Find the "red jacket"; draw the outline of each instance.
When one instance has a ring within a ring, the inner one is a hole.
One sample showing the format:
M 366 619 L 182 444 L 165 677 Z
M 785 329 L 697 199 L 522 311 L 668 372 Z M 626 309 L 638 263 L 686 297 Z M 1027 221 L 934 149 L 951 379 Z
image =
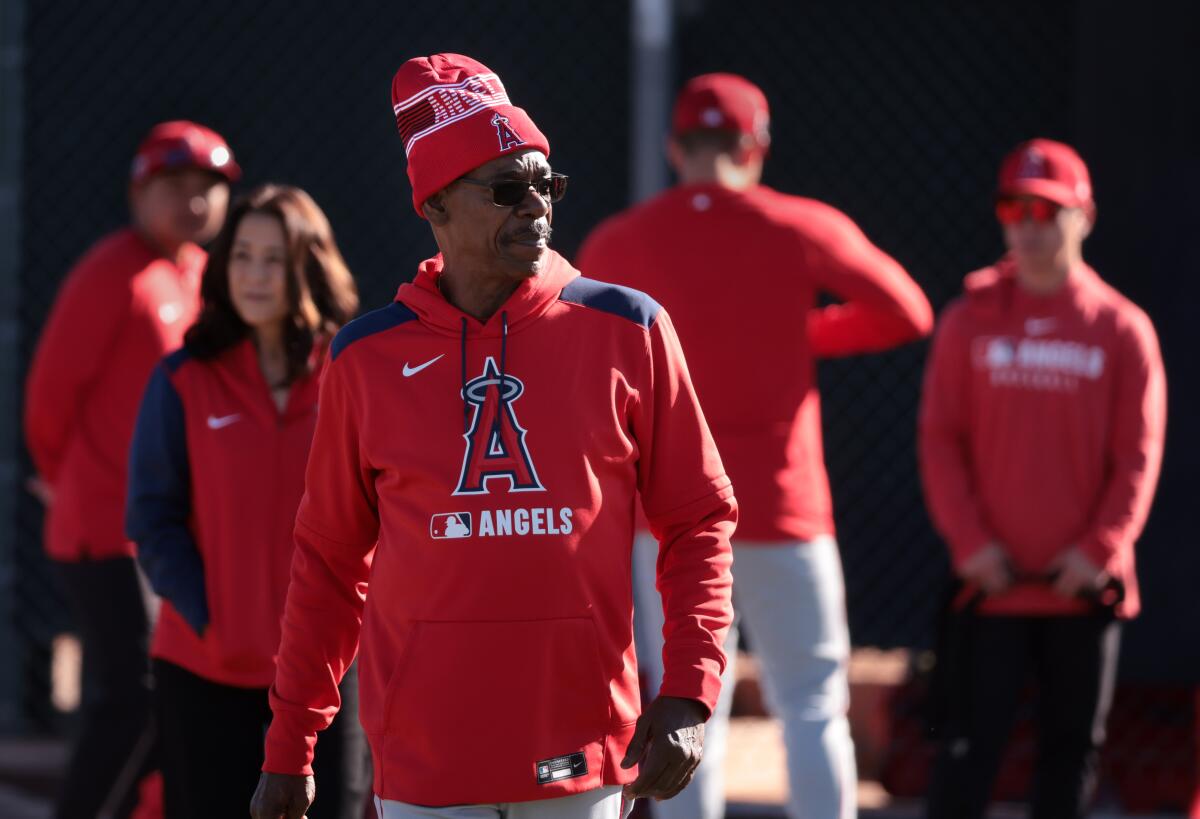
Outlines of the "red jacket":
M 138 406 L 150 372 L 163 355 L 181 345 L 184 333 L 197 315 L 199 278 L 206 256 L 198 246 L 187 246 L 182 268 L 157 254 L 130 228 L 109 235 L 86 253 L 67 277 L 39 340 L 26 385 L 24 422 L 27 445 L 39 474 L 54 488 L 55 500 L 47 511 L 45 542 L 50 557 L 66 561 L 133 555 L 133 547 L 122 534 L 127 456 Z
M 154 371 L 145 393 L 130 454 L 130 477 L 126 523 L 129 537 L 137 544 L 139 562 L 163 602 L 150 653 L 215 682 L 233 686 L 266 688 L 271 685 L 293 550 L 294 519 L 304 488 L 304 470 L 316 422 L 318 379 L 315 374 L 293 383 L 285 411 L 279 413 L 263 377 L 253 341 L 247 339 L 210 361 L 195 360 L 185 349 L 170 356 Z
M 873 245 L 845 214 L 817 201 L 783 194 L 762 186 L 738 193 L 715 185 L 678 186 L 599 225 L 580 251 L 579 268 L 591 276 L 643 289 L 672 310 L 705 411 L 739 496 L 738 538 L 747 541 L 807 540 L 834 532 L 833 509 L 823 455 L 819 395 L 815 377 L 815 358 L 882 350 L 929 334 L 933 314 L 924 295 L 898 263 Z M 845 303 L 814 310 L 820 292 L 832 293 Z
M 969 275 L 964 297 L 945 309 L 927 366 L 920 419 L 920 455 L 927 502 L 937 528 L 948 543 L 956 566 L 993 540 L 1005 549 L 1018 572 L 1040 575 L 1063 550 L 1075 545 L 1126 585 L 1126 598 L 1117 613 L 1130 618 L 1140 609 L 1133 547 L 1147 517 L 1159 471 L 1165 430 L 1166 383 L 1156 335 L 1148 317 L 1086 267 L 1074 272 L 1063 290 L 1049 297 L 1033 296 L 1017 285 L 1011 261 Z M 1022 585 L 983 603 L 983 613 L 1060 614 L 1086 611 L 1086 604 L 1057 596 L 1046 586 Z
M 640 710 L 630 584 L 635 499 L 639 489 L 661 547 L 658 578 L 666 612 L 663 694 L 715 705 L 725 661 L 722 643 L 732 616 L 729 538 L 737 516 L 733 493 L 697 402 L 669 317 L 655 302 L 638 292 L 584 279 L 554 252 L 542 273 L 520 285 L 492 319 L 482 324 L 458 311 L 438 294 L 441 257 L 424 262 L 415 283 L 401 286 L 395 303 L 352 322 L 336 337 L 322 387 L 320 413 L 296 528 L 297 544 L 285 613 L 264 771 L 308 773 L 317 734 L 339 705 L 335 685 L 361 642 L 361 717 L 373 752 L 376 791 L 382 798 L 431 805 L 525 801 L 557 797 L 633 779 L 620 765 Z

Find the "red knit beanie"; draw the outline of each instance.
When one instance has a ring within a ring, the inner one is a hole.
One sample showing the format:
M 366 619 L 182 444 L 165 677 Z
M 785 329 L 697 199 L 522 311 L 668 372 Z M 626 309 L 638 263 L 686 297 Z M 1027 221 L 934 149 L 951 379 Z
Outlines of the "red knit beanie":
M 523 149 L 537 149 L 549 156 L 549 142 L 524 110 L 512 105 L 498 76 L 479 62 L 459 54 L 438 54 L 410 59 L 399 68 L 392 81 L 392 100 L 398 130 L 404 143 L 415 210 L 421 216 L 423 201 L 456 179 L 495 158 Z

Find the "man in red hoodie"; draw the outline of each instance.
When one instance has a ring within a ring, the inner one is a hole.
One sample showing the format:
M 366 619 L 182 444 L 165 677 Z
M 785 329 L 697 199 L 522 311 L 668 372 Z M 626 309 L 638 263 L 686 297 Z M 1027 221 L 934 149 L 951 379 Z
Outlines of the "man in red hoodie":
M 129 190 L 132 223 L 95 244 L 68 274 L 41 335 L 26 383 L 24 422 L 27 445 L 38 473 L 29 486 L 46 506 L 45 544 L 73 607 L 83 643 L 87 688 L 82 702 L 82 724 L 58 805 L 58 817 L 125 816 L 148 749 L 150 594 L 137 573 L 134 545 L 125 538 L 123 522 L 128 451 L 142 394 L 156 362 L 179 346 L 198 309 L 200 276 L 206 256 L 199 246 L 213 238 L 224 220 L 231 184 L 241 173 L 224 139 L 209 129 L 185 120 L 157 124 L 139 147 L 132 166 Z
M 336 684 L 360 646 L 361 716 L 372 750 L 380 817 L 507 817 L 511 819 L 618 819 L 636 796 L 670 798 L 686 784 L 700 758 L 704 725 L 719 695 L 725 633 L 732 619 L 729 539 L 736 521 L 736 505 L 666 311 L 641 292 L 585 279 L 549 246 L 552 206 L 565 192 L 566 178 L 550 171 L 548 142 L 525 111 L 512 105 L 497 75 L 467 56 L 440 54 L 405 62 L 393 80 L 392 96 L 417 212 L 430 223 L 441 252 L 421 265 L 414 283 L 402 285 L 394 303 L 354 321 L 336 336 L 323 382 L 280 644 L 263 775 L 251 807 L 256 818 L 301 817 L 312 797 L 311 759 L 318 734 L 338 708 Z M 631 620 L 630 556 L 637 494 L 662 545 L 658 569 L 668 626 L 662 695 L 641 714 Z
M 1160 466 L 1165 428 L 1165 377 L 1154 329 L 1147 315 L 1109 286 L 1082 259 L 1082 245 L 1096 217 L 1090 178 L 1081 157 L 1066 144 L 1038 138 L 1017 147 L 1001 165 L 996 211 L 1009 252 L 998 264 L 967 276 L 965 295 L 944 311 L 927 368 L 920 419 L 920 455 L 927 502 L 935 524 L 948 544 L 955 572 L 971 589 L 964 596 L 984 595 L 955 662 L 962 672 L 953 692 L 953 707 L 930 794 L 929 815 L 935 819 L 970 819 L 983 816 L 1027 674 L 1033 673 L 1040 689 L 1039 746 L 1032 802 L 1034 819 L 1070 819 L 1082 816 L 1094 787 L 1098 754 L 1114 686 L 1120 621 L 1134 616 L 1140 608 L 1133 550 L 1150 506 Z
M 815 358 L 883 350 L 928 334 L 933 314 L 922 292 L 897 262 L 872 244 L 845 214 L 814 200 L 783 194 L 760 184 L 769 137 L 767 101 L 762 91 L 741 76 L 709 73 L 687 82 L 676 103 L 668 155 L 681 184 L 599 225 L 580 252 L 580 268 L 592 276 L 644 289 L 675 312 L 697 389 L 738 492 L 741 509 L 736 545 L 737 605 L 761 661 L 772 711 L 783 721 L 790 782 L 789 815 L 797 819 L 848 819 L 856 815 L 856 773 L 846 714 L 849 643 L 841 569 L 822 447 Z M 710 726 L 711 747 L 692 786 L 675 801 L 653 806 L 660 819 L 720 819 L 725 804 L 720 766 L 729 704 L 724 700 Z M 639 653 L 653 688 L 663 637 L 652 573 L 658 544 L 643 534 L 635 547 Z M 840 304 L 817 309 L 818 293 L 837 295 Z

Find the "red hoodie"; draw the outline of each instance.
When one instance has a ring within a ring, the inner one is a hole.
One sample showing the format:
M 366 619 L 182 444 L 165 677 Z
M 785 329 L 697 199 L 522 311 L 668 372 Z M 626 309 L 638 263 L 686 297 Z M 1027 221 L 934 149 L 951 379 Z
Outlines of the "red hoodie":
M 642 289 L 673 310 L 700 397 L 739 497 L 738 539 L 769 542 L 805 540 L 834 532 L 833 509 L 823 455 L 820 409 L 814 362 L 817 357 L 880 351 L 928 334 L 932 327 L 932 310 L 922 292 L 897 262 L 873 245 L 845 214 L 817 201 L 783 194 L 761 185 L 741 193 L 714 185 L 679 186 L 602 223 L 580 249 L 579 267 L 589 275 Z M 838 296 L 845 303 L 814 310 L 820 292 Z
M 225 686 L 266 688 L 271 684 L 293 549 L 293 524 L 304 486 L 304 470 L 316 422 L 318 376 L 302 377 L 292 385 L 285 410 L 279 412 L 263 376 L 254 343 L 249 338 L 211 360 L 196 360 L 184 349 L 168 357 L 152 374 L 142 404 L 131 448 L 126 526 L 150 583 L 163 600 L 150 653 Z
M 415 283 L 401 287 L 395 303 L 354 321 L 337 335 L 323 382 L 319 418 L 296 527 L 297 543 L 286 607 L 264 771 L 308 773 L 317 731 L 327 725 L 338 705 L 336 684 L 361 642 L 361 717 L 372 749 L 379 796 L 424 805 L 531 801 L 632 781 L 634 772 L 619 768 L 641 707 L 631 623 L 630 559 L 635 501 L 639 490 L 661 547 L 657 574 L 666 612 L 663 694 L 715 705 L 725 660 L 721 645 L 732 616 L 729 538 L 737 516 L 732 490 L 702 415 L 668 314 L 642 293 L 585 279 L 552 251 L 543 273 L 521 284 L 491 320 L 481 324 L 444 301 L 436 286 L 441 257 L 424 262 Z
M 39 474 L 54 488 L 55 500 L 47 511 L 45 542 L 50 557 L 66 561 L 134 555 L 123 531 L 127 454 L 142 393 L 152 369 L 166 353 L 182 345 L 183 334 L 197 315 L 199 278 L 206 258 L 203 250 L 193 245 L 185 246 L 183 267 L 161 256 L 128 227 L 105 238 L 85 254 L 65 280 L 40 338 L 26 385 L 24 421 L 27 445 Z
M 1165 430 L 1166 382 L 1156 336 L 1149 318 L 1086 266 L 1074 272 L 1061 292 L 1045 297 L 1034 296 L 1017 285 L 1013 264 L 1007 260 L 966 277 L 966 296 L 950 305 L 943 314 L 927 367 L 919 429 L 920 454 L 927 504 L 957 566 L 992 540 L 1002 545 L 1019 573 L 1042 574 L 1061 552 L 1074 545 L 1125 585 L 1126 596 L 1117 613 L 1130 618 L 1140 609 L 1133 547 L 1147 517 L 1159 471 Z M 1087 611 L 1086 604 L 1057 596 L 1046 585 L 1022 585 L 985 601 L 980 611 L 996 614 L 1066 614 Z

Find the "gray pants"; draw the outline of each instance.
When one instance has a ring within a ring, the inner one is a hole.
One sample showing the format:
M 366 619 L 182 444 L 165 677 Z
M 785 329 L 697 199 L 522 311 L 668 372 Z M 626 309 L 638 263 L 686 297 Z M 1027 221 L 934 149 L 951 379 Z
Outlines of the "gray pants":
M 609 786 L 566 797 L 518 803 L 466 805 L 443 807 L 424 807 L 402 802 L 374 798 L 379 819 L 626 819 L 632 808 L 632 802 L 625 802 L 620 786 Z
M 791 819 L 853 819 L 857 814 L 856 796 L 857 778 L 853 747 L 847 719 L 849 641 L 840 558 L 834 538 L 821 537 L 809 542 L 761 543 L 736 542 L 733 571 L 735 601 L 741 625 L 747 629 L 761 666 L 768 707 L 783 723 L 790 791 L 787 813 Z M 728 700 L 733 688 L 732 661 L 723 680 L 722 700 L 707 727 L 704 759 L 691 784 L 673 800 L 652 803 L 656 819 L 720 819 L 724 813 L 724 783 L 722 773 L 728 734 Z M 641 533 L 635 543 L 635 623 L 639 662 L 655 692 L 661 679 L 662 617 L 661 602 L 654 588 L 654 568 L 658 546 L 652 537 Z M 731 660 L 735 653 L 735 635 L 726 641 Z

